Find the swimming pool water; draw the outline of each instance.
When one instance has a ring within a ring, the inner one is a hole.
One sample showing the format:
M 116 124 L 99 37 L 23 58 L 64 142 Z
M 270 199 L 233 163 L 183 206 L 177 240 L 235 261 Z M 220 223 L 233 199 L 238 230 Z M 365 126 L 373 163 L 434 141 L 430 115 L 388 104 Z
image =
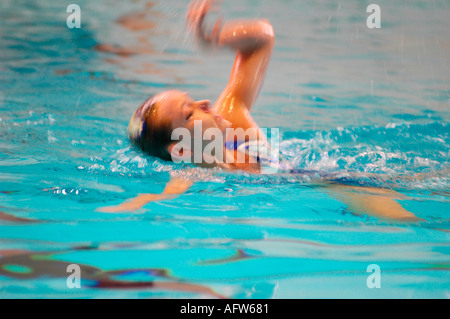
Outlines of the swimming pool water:
M 108 214 L 95 211 L 99 207 L 118 204 L 140 193 L 160 193 L 171 174 L 185 174 L 184 167 L 148 157 L 131 148 L 126 135 L 127 122 L 137 107 L 149 96 L 171 87 L 187 91 L 196 99 L 215 99 L 225 85 L 234 59 L 231 52 L 199 53 L 183 27 L 187 1 L 78 1 L 82 11 L 82 29 L 67 29 L 67 1 L 2 1 L 0 5 L 0 298 L 147 298 L 188 298 L 211 297 L 244 298 L 449 298 L 449 119 L 450 41 L 448 37 L 450 1 L 378 1 L 382 9 L 382 29 L 371 30 L 365 25 L 367 1 L 225 1 L 222 8 L 225 18 L 258 17 L 270 19 L 276 34 L 275 48 L 265 83 L 254 109 L 254 117 L 261 127 L 278 127 L 282 136 L 281 149 L 287 160 L 298 169 L 330 172 L 354 184 L 394 189 L 405 196 L 397 202 L 424 221 L 413 223 L 389 221 L 363 214 L 355 214 L 310 176 L 276 174 L 262 176 L 197 169 L 188 172 L 203 179 L 177 199 L 151 203 L 135 213 Z M 74 263 L 81 266 L 82 288 L 67 288 L 67 266 Z M 381 288 L 367 288 L 368 265 L 379 264 L 381 271 Z M 146 24 L 128 28 L 122 23 L 125 15 L 143 13 Z M 114 46 L 116 53 L 105 52 L 105 45 Z M 350 178 L 348 172 L 359 174 Z

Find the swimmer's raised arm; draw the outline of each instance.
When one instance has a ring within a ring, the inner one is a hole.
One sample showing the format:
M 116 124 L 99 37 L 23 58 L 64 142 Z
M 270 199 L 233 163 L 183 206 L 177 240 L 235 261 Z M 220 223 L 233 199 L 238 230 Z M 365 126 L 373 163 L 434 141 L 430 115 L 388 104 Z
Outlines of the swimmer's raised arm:
M 216 102 L 214 107 L 218 113 L 222 114 L 225 118 L 233 123 L 233 116 L 231 113 L 240 108 L 250 110 L 260 92 L 274 45 L 274 31 L 269 21 L 263 19 L 255 20 L 240 20 L 227 22 L 222 26 L 221 18 L 217 21 L 211 34 L 205 33 L 204 19 L 207 13 L 212 10 L 212 6 L 216 2 L 212 0 L 201 0 L 199 1 L 193 1 L 190 6 L 187 17 L 187 23 L 189 28 L 194 34 L 196 38 L 200 43 L 214 47 L 229 47 L 236 51 L 236 56 L 228 84 Z
M 144 194 L 140 194 L 136 197 L 121 204 L 116 206 L 101 207 L 96 211 L 103 212 L 112 213 L 126 211 L 132 211 L 137 210 L 141 208 L 147 204 L 151 202 L 175 198 L 180 195 L 186 192 L 190 187 L 194 181 L 180 177 L 172 177 L 166 185 L 162 193 L 158 194 L 154 194 L 148 193 Z

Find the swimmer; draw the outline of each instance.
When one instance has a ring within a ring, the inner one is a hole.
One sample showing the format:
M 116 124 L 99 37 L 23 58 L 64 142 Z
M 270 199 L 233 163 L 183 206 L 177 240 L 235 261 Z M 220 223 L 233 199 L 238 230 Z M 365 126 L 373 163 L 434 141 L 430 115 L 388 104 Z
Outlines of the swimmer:
M 212 8 L 214 1 L 192 1 L 187 16 L 187 24 L 189 28 L 203 47 L 218 48 L 230 48 L 236 52 L 235 62 L 227 85 L 213 106 L 209 100 L 194 101 L 187 93 L 175 90 L 165 91 L 147 100 L 134 114 L 129 125 L 129 133 L 131 141 L 149 155 L 155 156 L 171 161 L 178 141 L 173 141 L 171 137 L 175 128 L 184 128 L 188 130 L 193 140 L 195 135 L 194 128 L 195 121 L 201 121 L 202 137 L 204 132 L 211 128 L 219 130 L 225 137 L 225 142 L 222 146 L 221 158 L 215 158 L 210 164 L 204 156 L 207 141 L 203 141 L 199 154 L 202 154 L 200 161 L 194 161 L 200 166 L 212 167 L 217 166 L 230 169 L 240 169 L 257 173 L 260 169 L 258 163 L 251 165 L 250 161 L 225 161 L 226 158 L 235 157 L 237 152 L 233 147 L 226 147 L 228 140 L 226 129 L 233 128 L 252 129 L 259 133 L 259 127 L 251 116 L 250 112 L 262 86 L 274 44 L 274 34 L 273 29 L 269 22 L 265 20 L 235 21 L 222 24 L 220 18 L 216 23 L 211 33 L 207 34 L 204 27 L 204 20 L 206 15 Z M 193 149 L 184 147 L 176 151 L 179 156 L 190 157 L 195 155 Z M 262 134 L 255 134 L 254 139 L 266 139 Z M 191 146 L 199 141 L 192 140 Z
M 236 54 L 228 84 L 213 105 L 207 100 L 194 100 L 187 93 L 175 90 L 166 91 L 148 99 L 137 110 L 130 121 L 128 130 L 131 142 L 147 154 L 171 161 L 176 156 L 193 159 L 195 150 L 185 146 L 177 149 L 178 141 L 172 140 L 172 132 L 178 128 L 187 129 L 192 139 L 190 146 L 195 144 L 195 123 L 201 122 L 202 133 L 209 129 L 219 130 L 225 138 L 220 155 L 212 160 L 202 155 L 196 164 L 203 167 L 217 167 L 230 170 L 240 170 L 256 174 L 260 173 L 264 162 L 263 158 L 254 158 L 241 147 L 253 142 L 268 145 L 266 136 L 260 132 L 258 125 L 251 116 L 251 110 L 260 92 L 274 46 L 275 38 L 274 31 L 269 21 L 263 19 L 230 21 L 225 23 L 218 19 L 211 32 L 207 32 L 205 26 L 205 17 L 216 4 L 213 0 L 199 0 L 191 2 L 187 15 L 187 26 L 202 47 L 219 49 L 224 48 L 232 49 Z M 329 182 L 325 188 L 335 197 L 344 202 L 354 211 L 397 220 L 419 220 L 416 216 L 403 208 L 396 200 L 402 196 L 394 191 L 365 187 L 341 185 Z M 182 194 L 188 190 L 194 181 L 181 177 L 175 177 L 170 180 L 161 194 L 141 194 L 135 198 L 117 206 L 105 207 L 98 210 L 106 212 L 134 211 L 153 201 L 170 199 Z M 229 129 L 253 130 L 258 133 L 240 140 L 233 135 L 228 134 Z M 210 141 L 202 141 L 200 152 L 205 155 L 205 148 Z M 229 160 L 238 158 L 244 152 L 245 161 Z

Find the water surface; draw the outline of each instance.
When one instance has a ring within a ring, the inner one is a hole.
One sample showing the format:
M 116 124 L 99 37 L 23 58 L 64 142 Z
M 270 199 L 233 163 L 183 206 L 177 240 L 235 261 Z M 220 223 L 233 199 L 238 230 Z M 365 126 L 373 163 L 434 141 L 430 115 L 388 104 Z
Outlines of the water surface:
M 193 172 L 201 179 L 184 195 L 169 201 L 151 203 L 135 213 L 106 214 L 95 211 L 99 207 L 117 204 L 140 193 L 160 193 L 171 174 L 183 174 L 183 167 L 148 157 L 131 148 L 126 135 L 128 120 L 144 99 L 163 90 L 174 88 L 188 91 L 193 98 L 215 100 L 227 82 L 234 55 L 229 51 L 199 53 L 184 29 L 185 2 L 172 0 L 152 4 L 144 1 L 78 1 L 82 11 L 82 29 L 67 29 L 67 2 L 1 1 L 0 10 L 0 298 L 104 297 L 109 298 L 194 298 L 203 297 L 268 298 L 341 297 L 352 298 L 449 298 L 449 126 L 450 40 L 448 36 L 450 1 L 378 1 L 382 9 L 382 29 L 371 30 L 365 25 L 367 1 L 226 1 L 223 5 L 224 18 L 259 17 L 271 20 L 276 34 L 276 45 L 262 92 L 254 108 L 254 119 L 263 127 L 279 127 L 283 140 L 280 147 L 289 162 L 298 169 L 330 172 L 344 177 L 350 172 L 360 174 L 352 182 L 395 190 L 405 196 L 397 202 L 425 221 L 414 223 L 388 221 L 364 214 L 356 214 L 324 188 L 306 177 L 280 175 L 256 176 L 197 169 Z M 68 264 L 82 265 L 82 289 L 69 289 L 66 284 Z M 381 289 L 369 289 L 366 284 L 369 264 L 381 266 Z M 123 18 L 138 13 L 149 23 L 131 29 L 124 26 Z

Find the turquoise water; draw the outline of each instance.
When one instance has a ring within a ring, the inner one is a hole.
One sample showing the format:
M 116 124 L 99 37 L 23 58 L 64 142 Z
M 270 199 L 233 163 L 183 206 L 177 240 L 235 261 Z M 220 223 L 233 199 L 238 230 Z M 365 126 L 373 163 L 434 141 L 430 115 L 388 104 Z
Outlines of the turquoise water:
M 310 176 L 276 174 L 263 176 L 196 169 L 190 173 L 202 179 L 185 194 L 173 200 L 151 203 L 135 213 L 107 214 L 95 211 L 100 207 L 118 204 L 140 193 L 160 193 L 171 174 L 186 174 L 182 167 L 145 156 L 130 147 L 126 134 L 127 122 L 136 108 L 149 96 L 169 88 L 183 89 L 196 99 L 215 99 L 226 83 L 234 58 L 230 52 L 199 53 L 183 28 L 187 2 L 170 0 L 150 5 L 144 1 L 101 1 L 78 1 L 82 11 L 82 29 L 67 29 L 67 1 L 1 1 L 0 11 L 0 298 L 104 297 L 109 298 L 185 298 L 214 297 L 241 298 L 449 298 L 449 160 L 450 76 L 449 1 L 378 1 L 382 9 L 382 29 L 370 30 L 365 25 L 367 1 L 245 1 L 226 1 L 223 5 L 224 18 L 263 17 L 272 21 L 276 35 L 275 50 L 260 97 L 254 108 L 254 119 L 263 127 L 278 127 L 283 137 L 281 149 L 288 161 L 298 169 L 331 172 L 347 183 L 393 189 L 405 196 L 396 201 L 424 221 L 413 223 L 389 221 L 364 214 L 356 214 Z M 145 13 L 146 27 L 132 30 L 121 25 L 121 17 L 138 12 Z M 67 265 L 75 263 L 81 265 L 81 288 L 67 288 Z M 377 263 L 381 270 L 381 288 L 367 288 L 368 265 Z M 121 54 L 109 53 L 99 48 L 106 43 L 122 49 Z

